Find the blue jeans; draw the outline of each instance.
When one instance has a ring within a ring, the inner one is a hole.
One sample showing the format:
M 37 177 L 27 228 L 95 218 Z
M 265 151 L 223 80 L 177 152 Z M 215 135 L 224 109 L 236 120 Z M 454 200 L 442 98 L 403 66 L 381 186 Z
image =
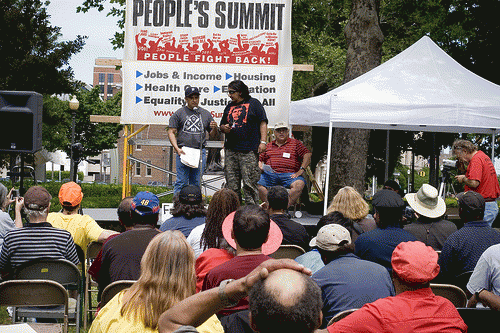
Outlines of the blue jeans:
M 185 165 L 180 161 L 180 157 L 178 154 L 176 157 L 176 180 L 174 184 L 174 195 L 178 193 L 184 186 L 189 185 L 194 185 L 200 187 L 200 168 L 192 168 Z M 205 170 L 206 162 L 206 149 L 203 149 L 201 155 L 202 153 L 202 170 Z
M 490 202 L 486 202 L 485 205 L 485 209 L 484 216 L 483 220 L 489 223 L 491 227 L 493 223 L 498 215 L 499 209 L 498 205 L 496 201 L 492 201 Z

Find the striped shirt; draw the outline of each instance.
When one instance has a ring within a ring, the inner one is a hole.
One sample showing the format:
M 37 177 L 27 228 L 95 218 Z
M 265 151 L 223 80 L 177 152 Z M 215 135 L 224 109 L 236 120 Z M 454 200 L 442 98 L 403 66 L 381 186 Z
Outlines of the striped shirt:
M 267 144 L 266 151 L 260 154 L 259 160 L 270 166 L 276 173 L 293 173 L 298 172 L 302 163 L 304 155 L 311 152 L 303 145 L 302 142 L 294 138 L 288 138 L 286 142 L 283 145 L 279 146 L 273 141 Z
M 23 228 L 13 230 L 8 232 L 5 237 L 3 247 L 0 256 L 0 271 L 9 271 L 28 261 L 40 258 L 55 259 L 65 259 L 75 264 L 79 263 L 77 252 L 71 235 L 68 231 L 54 228 L 47 222 L 41 223 L 29 223 Z

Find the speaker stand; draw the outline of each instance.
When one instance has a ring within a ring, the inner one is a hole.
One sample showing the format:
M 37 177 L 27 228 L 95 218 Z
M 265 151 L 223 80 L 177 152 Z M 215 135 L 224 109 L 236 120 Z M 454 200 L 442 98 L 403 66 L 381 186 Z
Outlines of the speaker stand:
M 19 193 L 21 197 L 25 194 L 24 181 L 25 171 L 24 173 L 25 165 L 25 157 L 24 153 L 20 153 L 20 159 L 21 157 L 20 163 L 19 172 L 15 172 L 16 164 L 16 157 L 15 153 L 11 153 L 10 156 L 10 171 L 8 174 L 10 177 L 12 183 L 12 187 L 14 187 L 16 182 L 17 182 L 17 177 L 19 177 L 19 183 L 20 181 L 19 189 Z

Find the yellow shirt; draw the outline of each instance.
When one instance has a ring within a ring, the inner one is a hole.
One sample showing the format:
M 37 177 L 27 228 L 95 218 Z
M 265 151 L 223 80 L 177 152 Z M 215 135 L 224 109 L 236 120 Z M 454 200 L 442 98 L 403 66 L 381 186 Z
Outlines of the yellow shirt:
M 143 321 L 134 321 L 130 318 L 121 316 L 120 312 L 122 305 L 122 297 L 125 291 L 125 289 L 113 297 L 99 312 L 97 316 L 92 323 L 89 333 L 105 333 L 109 332 L 132 333 L 140 332 L 143 333 L 156 333 L 159 331 L 144 327 Z M 224 333 L 223 327 L 215 314 L 197 328 L 198 332 L 203 333 Z
M 71 233 L 75 244 L 81 247 L 85 254 L 89 243 L 93 241 L 97 241 L 104 229 L 100 227 L 94 219 L 87 215 L 74 214 L 72 215 L 65 215 L 60 212 L 58 213 L 48 213 L 47 220 L 53 227 L 66 230 Z

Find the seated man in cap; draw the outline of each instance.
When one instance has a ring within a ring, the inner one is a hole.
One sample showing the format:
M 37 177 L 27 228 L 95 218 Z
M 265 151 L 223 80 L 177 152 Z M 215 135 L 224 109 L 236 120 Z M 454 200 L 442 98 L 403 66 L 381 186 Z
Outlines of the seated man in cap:
M 393 251 L 400 242 L 413 241 L 417 240 L 412 234 L 402 229 L 401 221 L 405 204 L 400 195 L 393 191 L 388 189 L 382 189 L 375 194 L 372 201 L 372 205 L 375 210 L 374 217 L 377 225 L 376 229 L 361 234 L 355 241 L 355 254 L 363 259 L 378 263 L 390 270 L 391 270 L 391 256 Z
M 442 219 L 446 211 L 446 205 L 443 199 L 439 197 L 437 189 L 428 184 L 423 184 L 417 193 L 408 193 L 405 198 L 410 206 L 414 211 L 417 217 L 416 221 L 410 224 L 404 226 L 404 230 L 408 231 L 414 235 L 418 240 L 440 252 L 445 242 L 449 236 L 457 230 L 457 226 L 452 222 Z
M 271 218 L 280 228 L 283 234 L 283 240 L 282 244 L 289 244 L 298 245 L 307 252 L 309 249 L 309 243 L 310 237 L 304 226 L 290 219 L 286 213 L 288 206 L 288 191 L 282 186 L 273 186 L 268 189 L 267 197 L 269 206 L 268 211 Z
M 445 242 L 439 260 L 439 264 L 441 268 L 439 279 L 443 282 L 448 282 L 453 281 L 454 277 L 464 272 L 473 271 L 480 257 L 486 249 L 493 245 L 500 243 L 500 233 L 494 229 L 483 219 L 485 207 L 485 200 L 482 195 L 474 191 L 466 191 L 458 194 L 459 215 L 465 226 L 449 236 Z
M 395 295 L 390 275 L 385 267 L 373 262 L 363 260 L 353 254 L 354 248 L 349 231 L 339 224 L 328 224 L 320 229 L 317 236 L 311 242 L 311 247 L 317 247 L 320 254 L 326 266 L 315 273 L 312 278 L 322 290 L 324 323 L 326 324 L 334 315 L 345 310 L 362 307 L 364 304 L 372 302 L 378 299 Z
M 312 154 L 299 140 L 289 137 L 289 130 L 287 125 L 283 122 L 278 122 L 274 128 L 274 132 L 275 140 L 267 144 L 265 151 L 260 154 L 259 163 L 262 173 L 258 185 L 259 195 L 262 202 L 267 202 L 267 188 L 271 186 L 280 185 L 290 189 L 288 207 L 292 206 L 297 202 L 306 183 L 305 179 L 303 176 L 311 161 Z
M 205 146 L 206 132 L 209 132 L 210 137 L 214 137 L 217 133 L 217 124 L 214 120 L 210 112 L 202 108 L 198 107 L 200 93 L 197 87 L 190 87 L 185 90 L 185 97 L 186 105 L 177 110 L 170 118 L 168 130 L 168 137 L 170 142 L 177 153 L 176 162 L 176 180 L 174 184 L 174 195 L 178 193 L 185 185 L 191 185 L 200 186 L 200 168 L 187 166 L 182 163 L 180 156 L 185 154 L 183 147 L 198 149 Z M 205 152 L 203 149 L 202 154 L 202 166 L 201 170 L 203 170 L 205 163 Z
M 393 252 L 391 261 L 392 267 L 392 274 L 396 295 L 392 297 L 387 297 L 365 305 L 341 320 L 329 326 L 324 332 L 415 332 L 467 332 L 467 326 L 462 319 L 454 305 L 448 300 L 442 297 L 434 295 L 428 284 L 437 276 L 440 268 L 437 263 L 438 255 L 435 250 L 421 242 L 401 242 Z
M 160 227 L 160 231 L 173 230 L 178 230 L 182 232 L 186 238 L 187 238 L 193 229 L 198 226 L 205 223 L 206 212 L 205 204 L 204 204 L 200 187 L 193 185 L 185 185 L 177 195 L 174 195 L 173 202 L 173 207 L 171 210 L 172 217 L 164 221 Z
M 119 232 L 101 228 L 94 219 L 87 215 L 83 215 L 79 214 L 80 204 L 83 198 L 82 188 L 74 182 L 69 182 L 62 185 L 59 192 L 59 200 L 62 206 L 62 212 L 52 213 L 48 213 L 47 220 L 53 227 L 66 230 L 70 232 L 76 245 L 77 245 L 86 253 L 88 244 L 94 241 L 99 242 L 103 242 L 110 236 Z
M 132 228 L 124 232 L 105 243 L 102 249 L 102 264 L 99 272 L 98 285 L 99 287 L 98 300 L 100 300 L 100 296 L 105 287 L 111 283 L 120 280 L 137 280 L 140 275 L 140 263 L 143 255 L 152 238 L 162 232 L 156 228 L 158 220 L 160 207 L 158 197 L 150 192 L 144 191 L 137 194 L 132 200 L 130 213 L 131 215 Z
M 278 226 L 270 220 L 269 215 L 260 207 L 256 205 L 247 205 L 241 207 L 235 212 L 227 216 L 222 225 L 223 236 L 229 244 L 236 249 L 236 256 L 228 261 L 210 270 L 205 277 L 202 288 L 204 290 L 214 288 L 230 279 L 238 279 L 248 274 L 260 264 L 271 258 L 267 255 L 276 251 L 280 246 L 282 239 L 282 234 Z M 248 309 L 248 302 L 245 298 L 218 313 L 221 317 L 242 310 Z
M 19 199 L 29 220 L 23 228 L 15 229 L 7 233 L 5 237 L 3 247 L 0 256 L 0 272 L 12 272 L 15 268 L 28 261 L 40 258 L 55 259 L 65 259 L 76 264 L 80 263 L 71 234 L 67 231 L 55 228 L 51 224 L 47 223 L 47 215 L 50 209 L 50 201 L 52 197 L 45 188 L 38 186 L 33 186 L 25 193 L 24 197 Z

